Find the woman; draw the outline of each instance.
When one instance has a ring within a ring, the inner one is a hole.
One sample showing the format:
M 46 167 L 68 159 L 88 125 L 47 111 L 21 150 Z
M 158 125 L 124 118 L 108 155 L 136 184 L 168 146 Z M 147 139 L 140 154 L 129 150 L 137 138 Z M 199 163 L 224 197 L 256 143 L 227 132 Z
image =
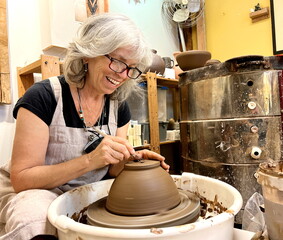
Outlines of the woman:
M 47 221 L 47 209 L 51 202 L 60 194 L 75 187 L 101 180 L 107 174 L 112 177 L 116 177 L 123 168 L 124 164 L 134 156 L 159 160 L 164 169 L 169 170 L 169 166 L 164 162 L 164 158 L 158 154 L 147 150 L 136 152 L 126 139 L 127 130 L 130 118 L 130 113 L 125 100 L 131 90 L 135 89 L 136 80 L 151 61 L 151 53 L 137 27 L 125 16 L 113 14 L 105 14 L 91 17 L 82 25 L 75 40 L 70 47 L 64 63 L 64 76 L 54 77 L 34 84 L 18 102 L 14 110 L 14 115 L 17 119 L 16 129 L 11 164 L 1 169 L 0 179 L 2 185 L 0 189 L 1 205 L 0 219 L 5 233 L 0 239 L 56 239 L 56 229 Z M 105 132 L 106 136 L 102 137 L 96 129 L 97 128 Z

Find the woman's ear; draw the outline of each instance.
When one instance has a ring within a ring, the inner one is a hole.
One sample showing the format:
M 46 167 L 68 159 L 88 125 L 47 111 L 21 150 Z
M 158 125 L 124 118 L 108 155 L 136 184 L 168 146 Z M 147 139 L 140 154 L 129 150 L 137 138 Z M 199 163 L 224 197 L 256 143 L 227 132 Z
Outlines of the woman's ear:
M 89 60 L 88 58 L 84 58 L 82 59 L 83 63 L 83 64 L 87 64 Z

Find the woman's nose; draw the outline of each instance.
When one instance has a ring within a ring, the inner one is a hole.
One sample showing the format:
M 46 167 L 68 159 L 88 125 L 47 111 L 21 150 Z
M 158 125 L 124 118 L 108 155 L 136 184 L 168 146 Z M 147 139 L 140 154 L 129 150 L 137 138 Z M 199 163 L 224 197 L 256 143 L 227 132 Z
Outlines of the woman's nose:
M 124 71 L 120 73 L 115 73 L 118 74 L 120 78 L 125 79 L 129 78 L 128 77 L 127 73 L 128 71 L 126 68 Z

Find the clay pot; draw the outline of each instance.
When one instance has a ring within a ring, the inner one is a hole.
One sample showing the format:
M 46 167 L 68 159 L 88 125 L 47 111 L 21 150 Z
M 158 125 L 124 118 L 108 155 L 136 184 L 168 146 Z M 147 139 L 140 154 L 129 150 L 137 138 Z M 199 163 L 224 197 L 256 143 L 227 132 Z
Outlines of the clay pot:
M 180 68 L 184 71 L 186 71 L 201 67 L 203 67 L 208 60 L 211 59 L 211 53 L 207 51 L 197 50 L 191 50 L 189 51 L 183 52 L 177 55 L 176 58 L 178 64 Z
M 177 55 L 178 55 L 182 52 L 180 51 L 175 51 L 177 52 L 173 52 L 173 55 L 176 60 Z
M 154 73 L 159 74 L 163 75 L 165 70 L 165 63 L 161 56 L 158 55 L 156 50 L 152 50 L 153 54 L 153 60 L 151 65 L 147 68 L 146 69 L 144 72 L 144 73 L 149 72 L 156 72 Z
M 216 59 L 209 59 L 205 64 L 205 66 L 208 66 L 221 63 L 221 61 Z
M 126 163 L 124 169 L 114 181 L 111 187 L 106 203 L 106 209 L 111 212 L 117 214 L 131 216 L 141 216 L 163 212 L 176 207 L 180 202 L 180 196 L 177 188 L 171 176 L 160 165 L 160 161 L 146 160 L 141 160 L 137 162 L 133 161 Z
M 178 65 L 177 63 L 174 67 L 175 73 L 175 79 L 179 79 L 179 74 L 183 72 L 183 71 Z M 176 61 L 177 54 L 178 55 L 182 52 L 179 51 L 177 51 L 173 53 L 173 55 Z
M 165 68 L 173 68 L 174 66 L 174 60 L 169 57 L 162 57 L 163 60 L 165 64 Z
M 183 72 L 181 68 L 179 66 L 175 66 L 174 68 L 175 72 L 175 79 L 179 79 L 179 74 L 181 74 Z

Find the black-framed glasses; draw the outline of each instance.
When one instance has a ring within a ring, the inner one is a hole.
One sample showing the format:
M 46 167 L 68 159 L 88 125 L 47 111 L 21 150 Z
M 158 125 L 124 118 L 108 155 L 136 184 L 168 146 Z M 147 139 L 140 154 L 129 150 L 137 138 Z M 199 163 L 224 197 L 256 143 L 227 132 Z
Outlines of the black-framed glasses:
M 127 76 L 132 79 L 136 79 L 143 73 L 136 67 L 130 67 L 125 63 L 124 62 L 117 59 L 113 58 L 107 54 L 108 55 L 103 55 L 106 57 L 110 60 L 109 68 L 113 71 L 117 73 L 121 73 L 125 71 L 127 71 Z

